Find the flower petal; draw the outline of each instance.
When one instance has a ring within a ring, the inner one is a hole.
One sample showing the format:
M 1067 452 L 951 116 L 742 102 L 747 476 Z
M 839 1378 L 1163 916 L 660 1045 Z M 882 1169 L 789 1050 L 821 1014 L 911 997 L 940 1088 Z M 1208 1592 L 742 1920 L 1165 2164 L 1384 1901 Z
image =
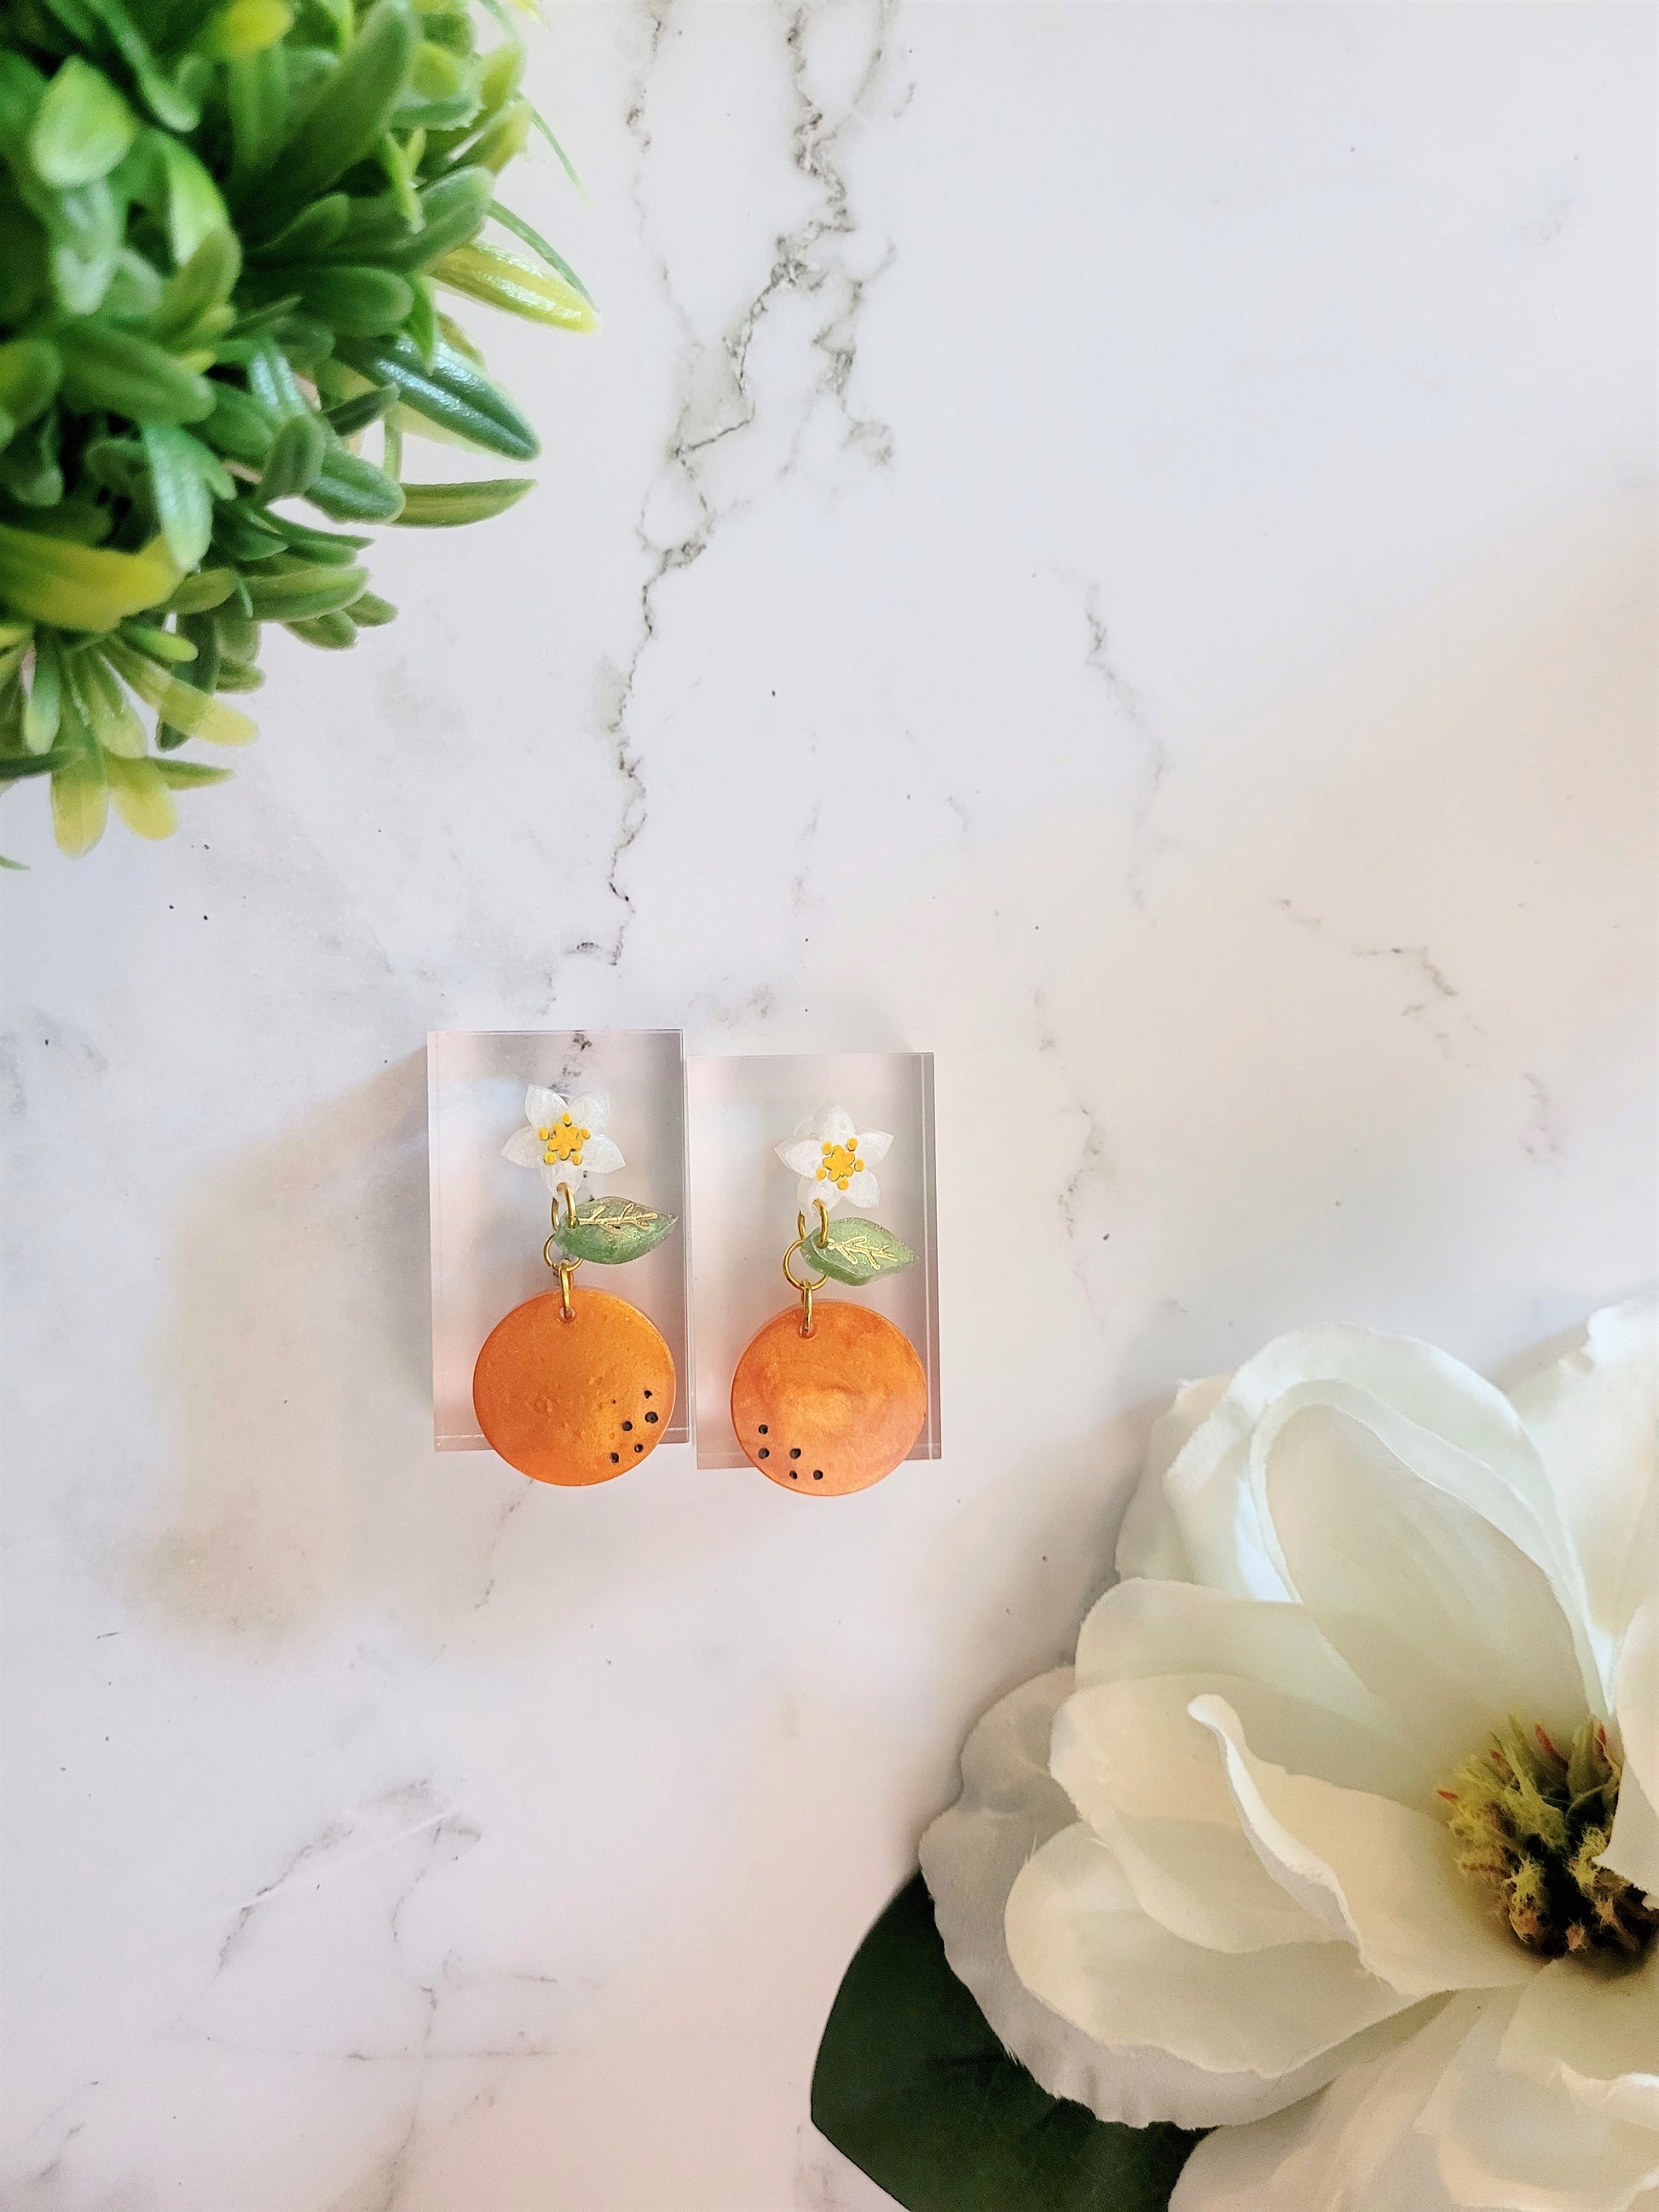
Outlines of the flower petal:
M 567 1108 L 577 1127 L 586 1128 L 595 1137 L 606 1127 L 610 1109 L 610 1102 L 608 1093 L 597 1091 L 582 1093 L 570 1099 Z
M 1024 1685 L 991 1710 L 970 1735 L 963 1754 L 963 1791 L 958 1802 L 932 1825 L 922 1839 L 921 1856 L 947 1958 L 1006 2045 L 1050 2094 L 1080 2102 L 1099 2117 L 1139 2125 L 1164 2116 L 1200 2125 L 1251 2119 L 1320 2087 L 1344 2063 L 1401 2031 L 1392 2021 L 1271 2083 L 1255 2074 L 1214 2075 L 1148 2048 L 1106 2049 L 1053 2012 L 1018 1981 L 1003 1936 L 1004 1909 L 1011 1886 L 1032 1850 L 1072 1821 L 1072 1808 L 1047 1767 L 1052 1715 L 1073 1687 L 1072 1670 L 1063 1668 Z
M 525 1109 L 527 1122 L 536 1130 L 550 1126 L 568 1110 L 563 1096 L 549 1087 L 532 1085 L 526 1091 Z
M 1162 1486 L 1191 1560 L 1195 1578 L 1240 1594 L 1270 1597 L 1285 1594 L 1261 1521 L 1261 1497 L 1250 1477 L 1251 1445 L 1267 1413 L 1291 1392 L 1310 1389 L 1370 1402 L 1380 1420 L 1402 1421 L 1442 1446 L 1442 1458 L 1471 1481 L 1480 1481 L 1516 1516 L 1540 1528 L 1559 1519 L 1553 1494 L 1524 1427 L 1504 1395 L 1457 1361 L 1431 1347 L 1357 1328 L 1297 1331 L 1275 1340 L 1239 1370 L 1166 1472 Z
M 623 1153 L 614 1141 L 606 1136 L 595 1134 L 585 1140 L 582 1147 L 584 1175 L 588 1176 L 614 1172 L 626 1164 Z
M 1149 1438 L 1145 1469 L 1125 1514 L 1115 1556 L 1117 1571 L 1123 1578 L 1141 1576 L 1194 1583 L 1197 1578 L 1192 1559 L 1166 1492 L 1166 1477 L 1178 1454 L 1212 1413 L 1227 1387 L 1229 1377 L 1219 1376 L 1181 1385 L 1169 1410 L 1155 1422 Z
M 1410 2002 L 1365 1971 L 1347 1945 L 1316 1942 L 1241 1952 L 1217 1952 L 1179 1940 L 1143 1914 L 1112 1852 L 1081 1823 L 1054 1835 L 1020 1869 L 1010 1893 L 1004 1923 L 1010 1960 L 1027 1990 L 1096 2040 L 1115 2050 L 1146 2045 L 1208 2075 L 1255 2075 L 1265 2084 L 1294 2075 L 1360 2032 L 1407 2009 Z M 1201 2124 L 1215 2113 L 1188 2098 L 1146 2113 Z
M 780 1160 L 799 1176 L 809 1178 L 815 1176 L 817 1169 L 822 1164 L 823 1155 L 820 1143 L 811 1138 L 779 1143 L 774 1149 Z
M 1500 2054 L 1517 2006 L 1512 1996 L 1489 2001 L 1445 2069 L 1417 2125 L 1436 2142 L 1441 2177 L 1456 2204 L 1504 2208 L 1504 2212 L 1626 2212 L 1639 2192 L 1659 2185 L 1659 2132 L 1589 2111 L 1565 2092 L 1504 2067 Z
M 1653 1895 L 1659 1896 L 1659 1595 L 1650 1595 L 1633 1618 L 1624 1637 L 1617 1662 L 1616 1705 L 1625 1756 L 1625 1767 L 1612 1837 L 1602 1862 Z
M 1534 1373 L 1511 1392 L 1512 1401 L 1534 1441 L 1583 1564 L 1593 1626 L 1608 1650 L 1616 1643 L 1649 1580 L 1659 1530 L 1650 1520 L 1659 1482 L 1656 1462 L 1656 1419 L 1659 1417 L 1659 1310 L 1649 1297 L 1592 1316 L 1582 1346 Z
M 852 1176 L 844 1196 L 848 1205 L 866 1209 L 875 1206 L 879 1202 L 879 1186 L 877 1177 L 866 1170 Z
M 1460 1995 L 1433 2008 L 1416 2033 L 1390 2050 L 1346 2069 L 1322 2095 L 1250 2126 L 1217 2130 L 1195 2148 L 1170 2199 L 1170 2212 L 1457 2212 L 1439 2177 L 1432 2145 L 1413 2132 L 1414 2124 L 1450 2057 L 1478 2015 L 1480 1999 Z
M 891 1147 L 893 1139 L 891 1133 L 878 1131 L 867 1131 L 858 1133 L 857 1152 L 871 1167 L 878 1164 L 884 1159 Z
M 545 1147 L 534 1127 L 526 1127 L 515 1132 L 502 1146 L 502 1156 L 515 1165 L 537 1167 L 541 1164 Z
M 1336 1649 L 1395 1716 L 1395 1733 L 1411 1736 L 1445 1773 L 1482 1748 L 1489 1731 L 1512 1712 L 1570 1735 L 1601 1692 L 1548 1575 L 1486 1517 L 1413 1472 L 1368 1425 L 1331 1406 L 1302 1406 L 1274 1433 L 1260 1481 L 1281 1572 Z
M 572 1162 L 550 1165 L 543 1164 L 541 1173 L 545 1188 L 556 1197 L 562 1187 L 568 1189 L 573 1202 L 580 1196 L 586 1179 L 584 1170 L 574 1166 Z
M 1366 1968 L 1407 1996 L 1424 1996 L 1450 1989 L 1487 1989 L 1532 1980 L 1538 1966 L 1504 1930 L 1475 1886 L 1458 1871 L 1451 1835 L 1443 1822 L 1384 1797 L 1289 1771 L 1250 1752 L 1240 1718 L 1222 1697 L 1205 1694 L 1192 1703 L 1193 1719 L 1213 1733 L 1223 1747 L 1228 1785 L 1246 1832 L 1267 1869 L 1310 1915 L 1354 1944 Z
M 1600 1972 L 1573 1958 L 1545 1966 L 1524 1992 L 1500 2046 L 1499 2063 L 1506 2069 L 1562 2090 L 1588 2111 L 1659 2130 L 1659 1948 L 1652 1948 L 1637 1968 Z
M 841 1106 L 833 1104 L 818 1109 L 796 1134 L 808 1136 L 821 1142 L 826 1139 L 836 1144 L 844 1144 L 856 1134 L 856 1126 L 851 1115 Z

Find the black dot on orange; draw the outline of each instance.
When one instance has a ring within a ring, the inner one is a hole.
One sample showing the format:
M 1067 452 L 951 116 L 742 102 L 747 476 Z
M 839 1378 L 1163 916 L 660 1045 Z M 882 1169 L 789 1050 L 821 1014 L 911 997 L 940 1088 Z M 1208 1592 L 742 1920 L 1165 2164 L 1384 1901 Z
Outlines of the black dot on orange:
M 799 1480 L 799 1474 L 798 1470 L 793 1468 L 789 1470 L 790 1480 Z
M 759 1449 L 758 1458 L 765 1459 L 769 1457 L 769 1449 L 764 1446 Z
M 633 1449 L 635 1454 L 642 1453 L 644 1448 L 642 1443 L 635 1443 Z
M 630 1431 L 634 1425 L 632 1420 L 623 1420 L 621 1425 L 624 1431 Z
M 762 1435 L 765 1435 L 769 1433 L 768 1425 L 764 1424 L 759 1424 L 757 1432 Z
M 646 1413 L 645 1419 L 647 1424 L 656 1424 L 659 1417 L 654 1410 Z
M 609 1455 L 611 1462 L 614 1464 L 619 1463 L 620 1454 L 612 1451 Z
M 823 1480 L 823 1474 L 822 1470 L 814 1470 L 812 1474 L 812 1479 L 815 1480 Z
M 645 1389 L 642 1395 L 647 1400 L 651 1398 L 653 1395 L 653 1391 L 648 1389 Z
M 789 1455 L 793 1459 L 799 1459 L 801 1455 L 800 1448 L 791 1448 Z

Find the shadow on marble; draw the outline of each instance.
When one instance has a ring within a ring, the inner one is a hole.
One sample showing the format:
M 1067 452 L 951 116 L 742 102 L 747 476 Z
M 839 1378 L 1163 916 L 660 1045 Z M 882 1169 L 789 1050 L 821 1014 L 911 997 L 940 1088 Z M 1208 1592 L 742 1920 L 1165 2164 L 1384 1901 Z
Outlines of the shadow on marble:
M 424 1059 L 412 1053 L 360 1088 L 313 1111 L 276 1142 L 252 1147 L 211 1176 L 178 1224 L 172 1307 L 161 1327 L 157 1356 L 161 1390 L 172 1401 L 178 1439 L 177 1487 L 165 1506 L 166 1526 L 137 1559 L 137 1593 L 183 1626 L 236 1635 L 281 1635 L 333 1608 L 364 1566 L 363 1533 L 390 1518 L 416 1443 L 430 1443 Z

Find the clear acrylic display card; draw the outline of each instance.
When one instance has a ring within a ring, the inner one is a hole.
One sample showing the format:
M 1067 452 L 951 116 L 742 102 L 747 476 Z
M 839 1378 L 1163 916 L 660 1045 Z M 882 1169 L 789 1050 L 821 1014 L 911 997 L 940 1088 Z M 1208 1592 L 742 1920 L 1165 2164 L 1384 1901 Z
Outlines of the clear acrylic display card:
M 472 1406 L 471 1377 L 477 1354 L 490 1329 L 515 1305 L 557 1283 L 542 1258 L 552 1202 L 538 1173 L 505 1160 L 501 1146 L 524 1121 L 525 1089 L 534 1082 L 566 1092 L 605 1091 L 611 1100 L 607 1131 L 621 1148 L 626 1165 L 588 1187 L 591 1193 L 625 1196 L 678 1216 L 681 1227 L 644 1257 L 617 1269 L 590 1266 L 575 1279 L 611 1290 L 646 1312 L 666 1340 L 681 1383 L 665 1443 L 687 1442 L 694 1424 L 690 1352 L 684 1058 L 678 1030 L 434 1032 L 428 1047 L 434 1446 L 439 1450 L 485 1450 Z
M 691 1213 L 691 1264 L 696 1310 L 696 1458 L 699 1468 L 732 1468 L 746 1464 L 730 1421 L 730 1389 L 738 1359 L 757 1329 L 793 1297 L 780 1273 L 782 1254 L 796 1231 L 797 1177 L 776 1158 L 773 1147 L 819 1107 L 839 1103 L 864 1127 L 890 1132 L 893 1147 L 878 1169 L 879 1202 L 861 1211 L 898 1234 L 918 1255 L 915 1266 L 854 1291 L 828 1284 L 822 1296 L 849 1298 L 880 1311 L 908 1335 L 927 1370 L 929 1412 L 909 1458 L 937 1459 L 940 1449 L 933 1054 L 925 1053 L 780 1055 L 693 1055 L 687 1063 L 688 1138 L 695 1168 Z

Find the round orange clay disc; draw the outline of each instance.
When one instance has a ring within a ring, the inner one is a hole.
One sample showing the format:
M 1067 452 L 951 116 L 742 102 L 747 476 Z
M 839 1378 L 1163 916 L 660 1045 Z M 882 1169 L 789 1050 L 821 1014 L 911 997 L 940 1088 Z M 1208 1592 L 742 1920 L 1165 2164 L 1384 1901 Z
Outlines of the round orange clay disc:
M 514 1468 L 537 1480 L 567 1486 L 600 1484 L 639 1464 L 665 1433 L 672 1413 L 677 1387 L 672 1358 L 663 1337 L 647 1316 L 626 1301 L 602 1291 L 577 1288 L 573 1294 L 574 1319 L 563 1319 L 557 1290 L 535 1297 L 510 1311 L 493 1329 L 478 1355 L 473 1378 L 473 1401 L 480 1428 L 491 1447 Z
M 881 1315 L 847 1301 L 816 1300 L 812 1334 L 801 1336 L 799 1306 L 790 1306 L 770 1319 L 754 1337 L 739 1359 L 732 1389 L 732 1419 L 742 1449 L 753 1465 L 784 1488 L 804 1494 L 841 1495 L 865 1489 L 894 1471 L 914 1445 L 927 1412 L 927 1383 L 918 1354 L 904 1334 Z

